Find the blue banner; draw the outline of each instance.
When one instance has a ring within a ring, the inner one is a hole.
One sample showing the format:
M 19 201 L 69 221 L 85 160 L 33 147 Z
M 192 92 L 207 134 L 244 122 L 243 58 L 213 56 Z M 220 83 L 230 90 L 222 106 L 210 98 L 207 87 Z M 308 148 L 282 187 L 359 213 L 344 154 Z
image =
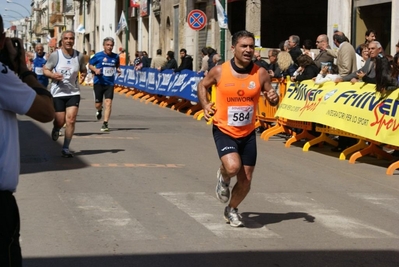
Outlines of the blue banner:
M 197 85 L 203 77 L 203 73 L 199 74 L 193 71 L 188 70 L 184 70 L 180 72 L 174 73 L 173 70 L 165 70 L 161 72 L 156 69 L 150 68 L 144 68 L 141 70 L 136 70 L 131 66 L 121 66 L 121 75 L 115 77 L 115 84 L 129 88 L 133 88 L 151 94 L 155 94 L 167 96 L 172 96 L 182 98 L 191 101 L 198 102 L 197 91 Z

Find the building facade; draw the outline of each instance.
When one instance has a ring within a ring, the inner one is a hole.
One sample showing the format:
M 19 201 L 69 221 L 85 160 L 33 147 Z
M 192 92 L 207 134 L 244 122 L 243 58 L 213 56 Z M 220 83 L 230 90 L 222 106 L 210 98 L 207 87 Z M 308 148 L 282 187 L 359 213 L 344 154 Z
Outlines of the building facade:
M 265 57 L 269 48 L 277 48 L 280 42 L 286 40 L 291 34 L 299 35 L 302 40 L 308 39 L 315 41 L 318 35 L 325 33 L 330 37 L 330 44 L 333 48 L 332 37 L 335 30 L 343 31 L 355 47 L 364 42 L 364 34 L 367 29 L 374 29 L 377 33 L 377 39 L 381 42 L 386 54 L 395 54 L 395 45 L 399 39 L 399 14 L 394 11 L 399 10 L 399 0 L 306 0 L 302 1 L 290 0 L 283 1 L 275 0 L 218 0 L 224 4 L 228 19 L 228 29 L 224 30 L 219 27 L 214 0 L 46 0 L 33 0 L 29 21 L 15 21 L 13 28 L 8 29 L 8 36 L 23 36 L 27 48 L 38 42 L 45 44 L 46 49 L 52 49 L 58 41 L 63 30 L 74 30 L 76 34 L 75 48 L 81 51 L 102 50 L 102 40 L 106 37 L 113 37 L 116 41 L 114 53 L 121 47 L 125 48 L 132 59 L 136 51 L 147 51 L 150 57 L 155 56 L 157 48 L 162 50 L 164 56 L 169 49 L 177 55 L 182 47 L 194 58 L 194 67 L 200 69 L 201 49 L 209 46 L 214 48 L 226 58 L 231 58 L 231 34 L 244 29 L 254 32 L 257 40 L 257 47 Z M 187 16 L 194 8 L 202 11 L 206 14 L 207 22 L 202 30 L 193 30 L 188 25 Z M 117 34 L 116 30 L 124 24 L 119 24 L 123 12 L 127 27 Z

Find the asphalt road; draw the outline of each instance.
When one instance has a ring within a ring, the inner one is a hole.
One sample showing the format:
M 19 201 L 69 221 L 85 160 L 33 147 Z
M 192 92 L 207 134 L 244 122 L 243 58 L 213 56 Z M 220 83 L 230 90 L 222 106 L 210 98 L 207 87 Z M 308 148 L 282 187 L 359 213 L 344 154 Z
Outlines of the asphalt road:
M 99 267 L 128 266 L 387 266 L 399 266 L 399 175 L 387 176 L 385 171 L 390 162 L 369 157 L 352 164 L 338 159 L 338 154 L 330 152 L 330 147 L 314 147 L 308 153 L 301 150 L 302 142 L 286 149 L 283 138 L 274 137 L 267 141 L 258 139 L 258 159 L 251 191 L 239 208 L 248 228 L 234 229 L 224 222 L 223 215 L 224 205 L 217 200 L 214 192 L 219 161 L 209 125 L 178 112 L 116 94 L 108 133 L 100 132 L 101 123 L 96 120 L 91 87 L 84 87 L 82 91 L 82 99 L 71 149 L 76 156 L 70 160 L 61 157 L 62 136 L 57 142 L 52 141 L 50 135 L 52 124 L 39 124 L 26 117 L 20 117 L 21 160 L 21 177 L 16 195 L 20 209 L 22 226 L 21 241 L 25 267 L 48 267 L 93 266 Z

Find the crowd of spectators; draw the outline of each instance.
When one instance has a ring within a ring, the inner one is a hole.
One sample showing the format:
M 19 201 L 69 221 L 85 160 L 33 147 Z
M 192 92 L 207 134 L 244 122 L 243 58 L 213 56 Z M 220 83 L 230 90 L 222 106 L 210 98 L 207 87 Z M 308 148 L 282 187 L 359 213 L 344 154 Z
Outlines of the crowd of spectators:
M 376 32 L 370 28 L 365 34 L 365 42 L 359 45 L 355 48 L 350 42 L 347 36 L 341 31 L 335 31 L 332 38 L 335 48 L 329 47 L 329 37 L 325 34 L 320 34 L 316 39 L 314 44 L 318 50 L 315 54 L 311 49 L 313 45 L 311 40 L 304 40 L 301 47 L 300 37 L 296 35 L 289 36 L 287 40 L 281 41 L 279 45 L 279 49 L 268 49 L 268 62 L 263 60 L 259 51 L 254 54 L 254 63 L 268 70 L 269 74 L 274 78 L 284 78 L 289 76 L 292 81 L 299 82 L 311 79 L 315 81 L 315 84 L 320 85 L 326 82 L 337 82 L 347 81 L 353 84 L 361 82 L 364 83 L 375 84 L 375 89 L 383 97 L 399 87 L 399 41 L 396 45 L 396 54 L 393 56 L 385 54 L 381 44 L 378 40 Z M 338 146 L 331 150 L 339 152 L 354 144 L 358 141 L 347 137 L 339 137 L 338 142 Z

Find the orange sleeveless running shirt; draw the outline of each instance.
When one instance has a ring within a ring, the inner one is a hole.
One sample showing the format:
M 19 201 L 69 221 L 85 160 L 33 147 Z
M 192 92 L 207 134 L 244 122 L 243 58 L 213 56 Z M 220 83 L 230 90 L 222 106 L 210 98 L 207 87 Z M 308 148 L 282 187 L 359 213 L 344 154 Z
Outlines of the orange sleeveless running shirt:
M 255 128 L 256 109 L 260 95 L 261 89 L 260 81 L 258 72 L 259 66 L 254 65 L 250 73 L 246 78 L 238 78 L 233 76 L 230 60 L 221 65 L 222 67 L 221 77 L 216 86 L 216 104 L 215 102 L 216 111 L 213 118 L 213 123 L 224 133 L 234 138 L 244 137 L 250 134 Z

